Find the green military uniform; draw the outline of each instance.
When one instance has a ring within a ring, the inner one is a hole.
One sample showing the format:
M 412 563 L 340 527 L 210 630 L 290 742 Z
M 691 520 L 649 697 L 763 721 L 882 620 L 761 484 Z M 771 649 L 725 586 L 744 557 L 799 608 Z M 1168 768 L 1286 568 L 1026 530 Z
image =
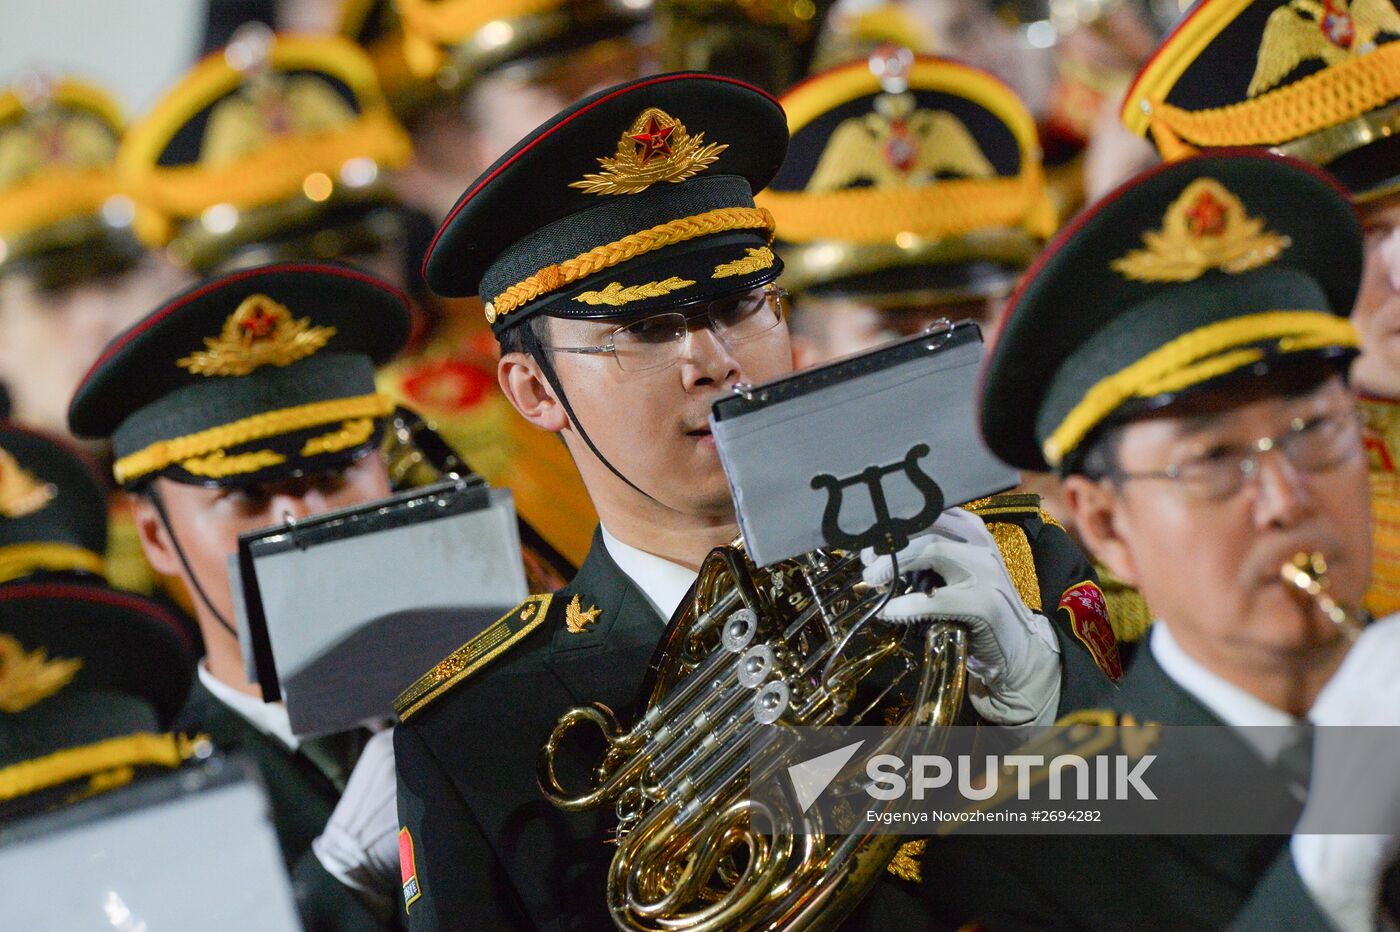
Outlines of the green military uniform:
M 950 838 L 930 839 L 924 857 L 924 883 L 938 922 L 949 927 L 973 920 L 995 930 L 1063 928 L 1118 929 L 1149 926 L 1159 929 L 1245 928 L 1259 930 L 1285 928 L 1326 930 L 1331 927 L 1303 886 L 1291 862 L 1287 835 L 1000 836 L 956 835 Z M 1098 724 L 1128 722 L 1221 727 L 1224 723 L 1164 672 L 1148 650 L 1141 651 L 1110 707 L 1092 716 L 1074 716 Z M 1269 787 L 1280 782 L 1261 761 L 1256 775 L 1232 770 L 1244 787 Z M 1251 806 L 1279 805 L 1299 808 L 1295 800 L 1250 799 Z M 1250 761 L 1254 755 L 1243 749 L 1235 760 Z M 1171 765 L 1170 755 L 1159 755 L 1158 761 Z
M 723 77 L 675 74 L 626 85 L 581 102 L 526 138 L 469 190 L 445 225 L 426 264 L 430 285 L 449 295 L 480 289 L 489 319 L 499 334 L 540 314 L 579 318 L 643 314 L 760 285 L 778 275 L 782 263 L 766 245 L 772 222 L 750 199 L 777 167 L 785 133 L 782 115 L 771 99 Z M 438 665 L 400 698 L 396 748 L 400 786 L 400 848 L 406 911 L 412 928 L 530 927 L 605 927 L 609 922 L 604 892 L 615 813 L 564 813 L 543 797 L 536 784 L 535 757 L 560 714 L 594 700 L 610 706 L 622 721 L 634 720 L 648 661 L 660 640 L 663 622 L 597 537 L 575 581 L 552 596 L 535 596 Z M 1030 562 L 1018 574 L 1038 604 L 1060 605 L 1065 592 L 1093 577 L 1079 554 L 1056 564 L 1047 554 L 1067 555 L 1059 529 L 1043 525 L 1035 502 L 1016 498 L 987 520 L 1017 528 L 1004 534 Z M 1068 624 L 1056 626 L 1066 669 L 1064 696 L 1111 685 Z M 560 767 L 571 786 L 586 782 L 598 749 L 570 745 L 560 750 Z M 1087 630 L 1108 631 L 1101 611 L 1085 614 Z
M 1345 318 L 1360 276 L 1360 226 L 1330 180 L 1296 162 L 1258 152 L 1195 157 L 1128 181 L 1053 243 L 1013 298 L 1002 335 L 987 365 L 981 418 L 984 438 L 1001 459 L 1022 468 L 1079 473 L 1098 430 L 1170 405 L 1200 389 L 1307 365 L 1346 364 L 1357 336 Z M 1150 920 L 1164 927 L 1328 928 L 1292 866 L 1285 837 L 1167 837 L 1115 835 L 1091 837 L 964 837 L 929 843 L 924 873 L 926 893 L 943 919 L 986 921 L 996 928 L 1120 928 Z M 1190 692 L 1166 675 L 1150 650 L 1142 650 L 1108 708 L 1136 719 L 1172 725 L 1222 724 Z
M 543 798 L 535 781 L 535 760 L 557 717 L 568 708 L 594 701 L 607 705 L 629 722 L 664 623 L 633 582 L 617 567 L 597 534 L 592 549 L 572 583 L 551 596 L 535 596 L 438 667 L 399 700 L 401 721 L 394 738 L 400 781 L 401 858 L 409 923 L 412 928 L 608 927 L 610 923 L 603 894 L 610 851 L 604 841 L 616 824 L 609 807 L 580 814 L 565 813 Z M 575 743 L 566 750 L 565 767 L 581 782 L 590 769 L 590 749 Z M 505 654 L 493 659 L 491 644 L 508 643 Z
M 340 471 L 377 449 L 394 402 L 374 389 L 374 366 L 397 353 L 408 337 L 409 316 L 404 296 L 378 280 L 347 266 L 302 263 L 265 266 L 234 273 L 173 297 L 110 344 L 75 395 L 68 417 L 76 435 L 112 438 L 115 479 L 130 492 L 149 494 L 157 504 L 155 478 L 212 488 L 241 488 L 302 475 Z M 260 767 L 273 801 L 273 815 L 288 866 L 293 870 L 301 916 L 309 928 L 371 927 L 375 924 L 357 900 L 322 869 L 308 847 L 336 804 L 345 774 L 314 762 L 305 743 L 295 752 L 264 734 L 198 685 L 177 722 L 182 729 L 209 734 L 219 748 L 247 752 Z M 353 760 L 353 749 L 344 749 L 345 773 Z M 336 735 L 339 745 L 354 739 Z

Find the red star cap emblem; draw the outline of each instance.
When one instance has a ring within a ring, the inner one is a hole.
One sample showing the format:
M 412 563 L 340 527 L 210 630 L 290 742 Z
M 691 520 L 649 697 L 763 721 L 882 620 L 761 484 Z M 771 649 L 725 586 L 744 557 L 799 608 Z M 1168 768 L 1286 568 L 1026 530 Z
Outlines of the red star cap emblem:
M 271 335 L 276 326 L 276 318 L 266 308 L 258 307 L 238 325 L 254 340 L 264 339 Z
M 638 154 L 639 164 L 646 165 L 656 154 L 667 158 L 673 154 L 670 138 L 674 130 L 674 126 L 663 126 L 654 114 L 649 118 L 645 131 L 628 136 L 641 147 Z
M 1225 224 L 1226 207 L 1208 191 L 1202 191 L 1186 214 L 1190 231 L 1195 237 L 1216 236 L 1223 232 Z

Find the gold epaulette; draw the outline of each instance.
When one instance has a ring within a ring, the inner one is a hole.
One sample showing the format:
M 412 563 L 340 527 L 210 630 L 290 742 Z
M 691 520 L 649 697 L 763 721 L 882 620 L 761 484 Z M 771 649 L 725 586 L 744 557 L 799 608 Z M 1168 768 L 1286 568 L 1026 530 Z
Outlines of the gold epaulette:
M 968 502 L 961 507 L 984 518 L 1003 515 L 1037 515 L 1041 513 L 1040 505 L 1041 499 L 1038 493 L 1004 493 Z
M 395 700 L 394 707 L 401 721 L 405 721 L 437 698 L 446 693 L 516 644 L 543 622 L 553 598 L 552 594 L 530 596 L 503 617 L 449 655 L 411 685 Z

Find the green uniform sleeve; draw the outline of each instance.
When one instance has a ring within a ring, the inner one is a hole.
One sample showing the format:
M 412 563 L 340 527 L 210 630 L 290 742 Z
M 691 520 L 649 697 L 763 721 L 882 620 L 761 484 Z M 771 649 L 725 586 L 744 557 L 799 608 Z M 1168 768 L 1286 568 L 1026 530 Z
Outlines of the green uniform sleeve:
M 414 723 L 402 723 L 396 728 L 395 749 L 398 772 L 398 809 L 401 826 L 399 841 L 407 927 L 414 932 L 433 930 L 525 929 L 529 926 L 495 856 L 464 800 Z

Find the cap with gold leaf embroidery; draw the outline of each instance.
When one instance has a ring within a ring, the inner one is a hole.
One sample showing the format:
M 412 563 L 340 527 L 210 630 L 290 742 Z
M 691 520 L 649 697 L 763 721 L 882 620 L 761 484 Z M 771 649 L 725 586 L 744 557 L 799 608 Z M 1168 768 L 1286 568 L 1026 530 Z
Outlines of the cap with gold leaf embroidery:
M 375 446 L 394 403 L 375 389 L 374 367 L 395 355 L 408 339 L 409 319 L 406 298 L 387 284 L 349 267 L 326 264 L 279 264 L 244 270 L 194 288 L 170 300 L 109 344 L 77 389 L 69 411 L 69 427 L 78 436 L 111 438 L 115 455 L 114 474 L 119 483 L 131 489 L 159 476 L 186 483 L 213 486 L 244 485 L 296 474 L 340 469 Z
M 980 415 L 983 434 L 993 452 L 1016 468 L 1074 470 L 1079 453 L 1100 428 L 1170 404 L 1189 393 L 1228 379 L 1262 375 L 1303 359 L 1350 360 L 1359 341 L 1347 317 L 1359 286 L 1362 257 L 1361 222 L 1344 192 L 1327 176 L 1305 163 L 1256 150 L 1227 150 L 1170 163 L 1133 178 L 1085 212 L 1050 243 L 1013 294 L 985 370 Z
M 78 573 L 102 576 L 107 545 L 108 498 L 94 466 L 59 440 L 11 423 L 0 423 L 0 583 L 43 573 Z
M 1167 37 L 1138 76 L 1123 103 L 1122 118 L 1129 129 L 1150 137 L 1168 160 L 1196 150 L 1233 146 L 1264 146 L 1330 170 L 1361 200 L 1400 189 L 1400 10 L 1394 0 L 1201 0 Z
M 131 233 L 132 204 L 120 191 L 113 165 L 125 122 L 119 105 L 101 89 L 79 80 L 28 73 L 0 96 L 0 274 L 18 270 L 35 276 L 49 286 L 124 268 L 138 259 L 143 249 Z
M 445 296 L 481 295 L 488 319 L 497 333 L 537 314 L 573 318 L 602 318 L 637 315 L 743 291 L 776 278 L 782 265 L 768 247 L 773 227 L 770 214 L 754 205 L 754 195 L 775 173 L 786 151 L 786 123 L 777 101 L 750 85 L 711 74 L 677 73 L 639 80 L 602 91 L 562 112 L 523 139 L 474 182 L 447 217 L 425 259 L 424 274 L 433 290 Z
M 1055 228 L 1055 211 L 1049 197 L 1032 116 L 1010 88 L 988 73 L 951 60 L 916 56 L 906 49 L 885 45 L 866 62 L 852 63 L 807 80 L 782 98 L 792 136 L 788 160 L 756 202 L 773 213 L 785 268 L 784 283 L 790 290 L 855 295 L 882 302 L 960 300 L 1006 291 Z
M 410 141 L 385 104 L 371 62 L 352 42 L 336 37 L 275 36 L 259 25 L 244 27 L 226 49 L 203 60 L 127 133 L 117 159 L 122 181 L 138 204 L 136 231 L 149 245 L 166 246 L 175 260 L 206 272 L 245 250 L 259 249 L 265 258 L 328 258 L 382 243 L 399 233 L 391 214 L 377 209 L 393 202 L 384 171 L 404 165 L 412 153 Z

